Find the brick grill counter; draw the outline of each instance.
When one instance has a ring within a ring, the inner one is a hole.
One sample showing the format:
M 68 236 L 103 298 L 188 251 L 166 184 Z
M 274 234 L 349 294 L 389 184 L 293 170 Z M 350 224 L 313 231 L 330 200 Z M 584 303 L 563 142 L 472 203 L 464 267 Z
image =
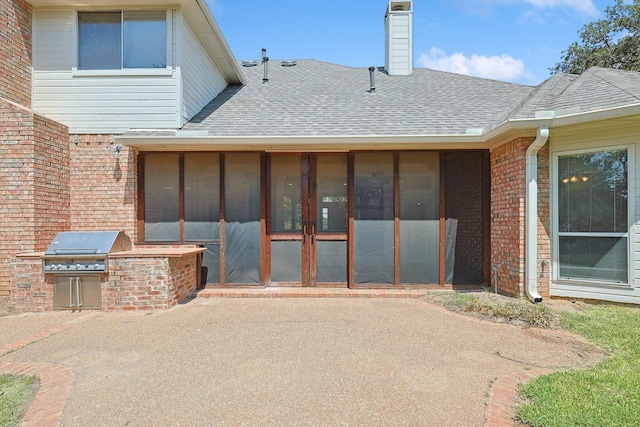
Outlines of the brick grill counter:
M 101 292 L 101 310 L 106 311 L 131 310 L 148 310 L 167 309 L 190 297 L 198 288 L 200 278 L 201 254 L 207 249 L 191 246 L 189 247 L 167 247 L 137 248 L 130 251 L 113 253 L 109 257 L 109 272 L 100 274 Z M 11 264 L 11 304 L 13 313 L 49 311 L 54 309 L 53 304 L 54 275 L 42 273 L 42 253 L 26 253 L 16 255 Z

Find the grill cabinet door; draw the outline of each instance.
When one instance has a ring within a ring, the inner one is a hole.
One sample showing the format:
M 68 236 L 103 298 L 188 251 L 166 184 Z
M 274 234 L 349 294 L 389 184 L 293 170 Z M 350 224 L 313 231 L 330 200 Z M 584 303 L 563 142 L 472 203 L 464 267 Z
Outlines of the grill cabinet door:
M 101 292 L 100 279 L 99 275 L 85 275 L 83 276 L 55 276 L 54 283 L 54 309 L 78 309 L 87 308 L 89 309 L 101 307 Z

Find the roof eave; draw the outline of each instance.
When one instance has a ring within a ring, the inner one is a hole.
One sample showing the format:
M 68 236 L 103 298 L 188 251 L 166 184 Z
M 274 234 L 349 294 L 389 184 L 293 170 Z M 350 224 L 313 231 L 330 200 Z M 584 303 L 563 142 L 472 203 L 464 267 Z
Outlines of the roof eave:
M 450 135 L 386 135 L 382 136 L 370 135 L 294 136 L 227 136 L 185 135 L 176 130 L 176 136 L 131 136 L 123 135 L 116 138 L 117 143 L 127 146 L 134 147 L 140 151 L 191 151 L 210 150 L 223 151 L 246 150 L 275 151 L 311 151 L 344 152 L 352 150 L 431 149 L 488 149 L 485 139 L 481 134 L 473 135 L 464 134 Z

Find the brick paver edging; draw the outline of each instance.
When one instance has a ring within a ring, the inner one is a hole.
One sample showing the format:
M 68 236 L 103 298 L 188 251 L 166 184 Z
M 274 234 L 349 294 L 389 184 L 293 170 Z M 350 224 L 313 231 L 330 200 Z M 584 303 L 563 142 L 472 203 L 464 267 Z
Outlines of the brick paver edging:
M 532 369 L 524 372 L 501 377 L 494 382 L 489 393 L 489 401 L 487 405 L 486 421 L 485 427 L 513 427 L 518 425 L 514 418 L 514 411 L 517 404 L 516 398 L 518 393 L 518 385 L 527 383 L 532 379 L 542 375 L 550 374 L 554 371 L 547 369 Z
M 38 375 L 40 382 L 40 386 L 35 398 L 22 420 L 21 427 L 52 426 L 56 426 L 60 425 L 64 408 L 73 384 L 73 373 L 71 369 L 65 366 L 61 365 L 41 363 L 0 363 L 0 373 L 6 374 L 27 375 Z

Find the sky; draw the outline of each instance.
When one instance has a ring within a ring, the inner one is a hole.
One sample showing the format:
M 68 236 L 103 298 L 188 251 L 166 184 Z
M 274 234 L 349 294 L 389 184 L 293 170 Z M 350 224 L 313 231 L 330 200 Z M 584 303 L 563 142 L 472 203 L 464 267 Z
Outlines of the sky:
M 534 86 L 550 77 L 550 69 L 561 60 L 563 51 L 579 38 L 579 32 L 585 24 L 605 17 L 604 9 L 614 4 L 616 0 L 413 0 L 414 68 L 423 67 Z M 280 60 L 313 59 L 354 67 L 384 66 L 384 16 L 389 0 L 207 0 L 214 17 L 237 60 L 252 60 L 261 58 L 261 49 L 266 48 L 269 59 Z

